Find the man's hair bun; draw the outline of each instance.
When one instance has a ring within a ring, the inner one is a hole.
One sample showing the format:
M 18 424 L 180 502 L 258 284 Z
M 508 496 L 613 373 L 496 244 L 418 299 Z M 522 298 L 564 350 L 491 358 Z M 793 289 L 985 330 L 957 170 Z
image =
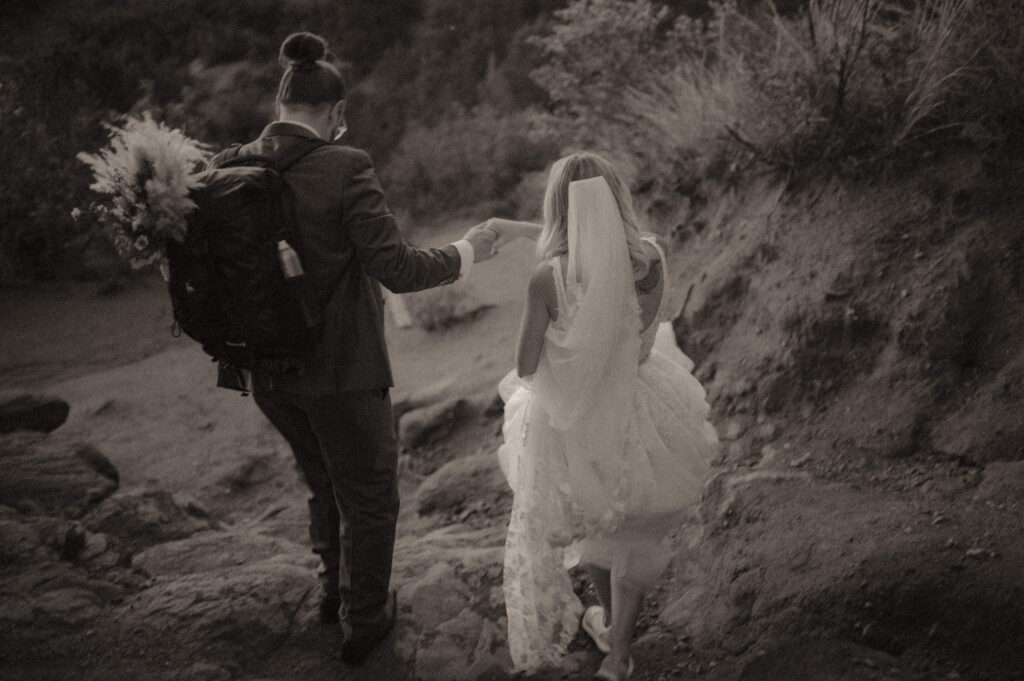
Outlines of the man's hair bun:
M 306 65 L 311 66 L 326 56 L 328 49 L 326 41 L 319 36 L 308 32 L 300 32 L 289 35 L 281 45 L 279 60 L 283 67 L 290 67 Z

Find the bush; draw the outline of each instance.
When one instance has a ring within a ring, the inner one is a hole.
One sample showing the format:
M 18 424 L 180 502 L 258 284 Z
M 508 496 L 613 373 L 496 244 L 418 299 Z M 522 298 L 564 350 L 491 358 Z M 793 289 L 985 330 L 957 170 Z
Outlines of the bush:
M 771 3 L 712 2 L 709 18 L 696 20 L 685 14 L 674 17 L 667 9 L 648 0 L 633 3 L 620 0 L 578 0 L 556 14 L 557 24 L 537 41 L 551 61 L 533 75 L 547 89 L 560 121 L 581 143 L 627 150 L 641 166 L 641 184 L 660 177 L 676 178 L 675 186 L 693 189 L 703 177 L 756 161 L 788 172 L 807 173 L 822 167 L 865 173 L 894 158 L 914 159 L 936 144 L 966 139 L 988 145 L 1010 136 L 1020 137 L 1024 92 L 1024 34 L 1019 30 L 1024 10 L 1010 0 L 987 3 L 976 0 L 809 0 L 802 11 L 779 14 Z
M 541 49 L 545 62 L 530 74 L 547 93 L 555 113 L 565 121 L 572 136 L 566 143 L 593 148 L 607 148 L 609 139 L 629 136 L 634 121 L 623 103 L 625 93 L 640 83 L 649 83 L 677 61 L 676 52 L 681 46 L 671 31 L 671 17 L 667 7 L 645 0 L 577 0 L 564 9 L 554 12 L 555 21 L 548 32 L 533 37 L 528 41 Z
M 528 111 L 504 112 L 484 104 L 469 111 L 455 106 L 435 125 L 429 126 L 413 121 L 383 173 L 390 202 L 418 217 L 433 215 L 453 209 L 469 207 L 485 201 L 506 201 L 506 210 L 515 211 L 511 198 L 523 175 L 544 168 L 556 152 L 555 140 L 539 127 L 537 118 Z
M 491 0 L 487 2 L 467 2 L 463 0 L 425 0 L 422 4 L 422 19 L 410 33 L 409 40 L 395 43 L 381 58 L 374 71 L 355 88 L 350 99 L 351 143 L 367 150 L 383 165 L 390 161 L 409 124 L 421 128 L 444 124 L 442 120 L 451 116 L 450 108 L 469 110 L 483 103 L 516 112 L 543 98 L 543 91 L 526 78 L 523 70 L 532 67 L 535 56 L 523 39 L 535 22 L 543 22 L 547 12 L 564 4 L 566 0 Z M 505 96 L 494 98 L 487 81 L 496 79 L 505 80 Z

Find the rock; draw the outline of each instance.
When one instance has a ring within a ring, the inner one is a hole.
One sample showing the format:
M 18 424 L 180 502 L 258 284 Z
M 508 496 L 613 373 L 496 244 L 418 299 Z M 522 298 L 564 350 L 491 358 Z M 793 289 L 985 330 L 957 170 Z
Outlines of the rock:
M 751 378 L 747 377 L 742 377 L 733 383 L 727 393 L 734 396 L 742 396 L 753 392 L 756 386 Z
M 63 588 L 41 594 L 33 603 L 34 615 L 51 621 L 74 626 L 88 622 L 96 618 L 103 610 L 104 604 L 98 595 L 91 590 L 80 588 Z
M 443 623 L 433 632 L 424 632 L 418 646 L 415 663 L 415 676 L 426 681 L 458 681 L 474 679 L 488 672 L 508 672 L 511 668 L 511 659 L 508 652 L 504 630 L 495 623 L 485 619 L 467 607 L 455 617 Z
M 123 631 L 147 631 L 159 636 L 182 655 L 222 660 L 232 655 L 251 656 L 253 651 L 270 649 L 282 642 L 291 629 L 309 594 L 315 590 L 315 572 L 288 559 L 263 561 L 217 571 L 158 578 L 154 585 L 124 600 L 113 613 L 113 620 Z
M 975 492 L 972 500 L 976 503 L 984 503 L 1016 505 L 1020 503 L 1022 491 L 1024 487 L 1024 461 L 1016 461 L 1012 462 L 992 462 L 985 467 L 982 479 Z
M 771 444 L 767 444 L 760 448 L 760 459 L 757 465 L 758 468 L 769 468 L 778 465 L 780 460 L 780 453 L 777 447 Z
M 682 626 L 699 616 L 698 607 L 705 596 L 705 589 L 699 585 L 695 585 L 685 590 L 677 597 L 665 605 L 659 616 L 660 621 L 667 625 L 674 626 Z
M 926 381 L 907 380 L 879 389 L 878 377 L 869 375 L 852 379 L 851 389 L 837 399 L 831 408 L 832 413 L 839 417 L 829 419 L 829 432 L 835 440 L 849 443 L 856 449 L 885 457 L 898 458 L 911 455 L 925 445 L 923 424 L 930 420 L 935 409 L 932 389 Z
M 152 576 L 168 577 L 228 569 L 272 559 L 276 557 L 307 568 L 313 571 L 320 561 L 306 548 L 280 538 L 242 530 L 210 530 L 200 532 L 184 539 L 157 544 L 145 549 L 133 557 L 132 565 Z
M 451 397 L 454 384 L 454 379 L 446 378 L 425 386 L 393 395 L 392 408 L 393 415 L 396 421 L 396 429 L 402 415 L 415 409 L 439 403 Z
M 743 436 L 747 429 L 746 421 L 737 417 L 728 419 L 721 431 L 721 439 L 727 441 L 733 441 L 737 440 Z
M 469 605 L 472 595 L 466 585 L 456 576 L 450 566 L 443 562 L 433 563 L 421 579 L 403 588 L 399 594 L 398 599 L 402 606 L 411 610 L 411 617 L 422 631 L 431 631 L 444 622 L 454 617 Z
M 403 415 L 399 421 L 399 439 L 402 444 L 409 448 L 417 447 L 446 436 L 450 433 L 457 422 L 464 414 L 467 404 L 466 400 L 459 398 L 449 398 L 443 402 L 411 410 Z
M 810 480 L 809 474 L 803 472 L 770 469 L 768 470 L 757 470 L 731 474 L 723 473 L 716 475 L 706 484 L 702 507 L 703 514 L 716 524 L 728 524 L 734 521 L 734 517 L 739 511 L 741 490 L 766 483 L 779 483 L 787 481 L 798 481 L 805 482 Z
M 13 574 L 8 572 L 0 585 L 0 600 L 5 604 L 0 610 L 0 622 L 22 623 L 36 627 L 56 627 L 76 626 L 91 621 L 106 611 L 108 604 L 123 598 L 128 584 L 135 580 L 131 575 L 120 574 L 116 577 L 117 583 L 68 563 L 42 560 L 33 564 L 31 569 L 23 569 Z
M 1012 361 L 1007 363 L 992 380 L 983 385 L 972 398 L 951 412 L 931 429 L 930 438 L 936 449 L 949 456 L 961 458 L 980 463 L 1020 460 L 1024 459 L 1024 419 L 1021 415 L 1021 405 L 1024 400 L 1024 351 Z
M 233 677 L 230 671 L 214 664 L 201 662 L 197 662 L 190 666 L 182 678 L 186 678 L 190 681 L 230 681 Z
M 789 461 L 789 465 L 793 467 L 801 467 L 807 463 L 811 460 L 811 456 L 810 452 L 805 452 Z
M 511 492 L 494 454 L 483 453 L 459 458 L 447 463 L 423 481 L 416 493 L 416 503 L 419 514 L 448 513 L 476 507 L 490 517 L 505 516 L 511 507 Z
M 65 531 L 65 522 L 52 518 L 40 518 L 11 513 L 0 519 L 0 564 L 5 566 L 36 563 L 43 561 L 54 561 L 60 557 L 60 539 Z
M 212 529 L 212 521 L 192 516 L 177 504 L 170 493 L 162 490 L 133 488 L 121 491 L 107 499 L 83 518 L 83 523 L 88 530 L 109 535 L 117 540 L 128 552 L 133 553 L 150 546 L 191 536 L 203 530 Z
M 427 331 L 450 327 L 461 322 L 475 320 L 481 313 L 494 306 L 480 301 L 469 284 L 458 283 L 452 285 L 434 288 L 402 295 L 409 313 L 416 324 Z
M 79 517 L 108 497 L 118 488 L 116 469 L 103 454 L 88 445 L 55 441 L 45 439 L 30 443 L 16 435 L 0 436 L 0 503 L 15 508 L 23 513 L 71 518 Z
M 725 461 L 736 463 L 742 463 L 747 459 L 754 456 L 756 451 L 751 441 L 742 439 L 733 441 L 725 441 L 725 446 L 721 448 L 721 455 Z
M 753 430 L 753 438 L 759 442 L 772 442 L 778 437 L 778 428 L 774 422 L 766 422 L 759 425 Z
M 403 619 L 407 621 L 405 632 L 400 634 L 397 645 L 411 654 L 419 645 L 420 634 L 429 632 L 442 623 L 454 617 L 466 607 L 473 607 L 476 612 L 487 619 L 496 620 L 504 614 L 504 600 L 501 590 L 502 567 L 506 527 L 500 526 L 474 530 L 461 525 L 452 525 L 436 529 L 422 536 L 399 541 L 395 549 L 392 583 L 399 591 L 399 604 Z
M 236 494 L 255 487 L 272 479 L 277 472 L 276 468 L 280 463 L 280 458 L 275 453 L 250 455 L 247 459 L 238 463 L 218 478 L 217 485 L 229 494 Z
M 990 266 L 979 262 L 971 263 L 966 261 L 975 258 L 977 254 L 959 254 L 965 260 L 956 266 L 940 269 L 929 284 L 930 295 L 917 296 L 894 315 L 898 347 L 906 355 L 939 362 L 958 362 L 970 355 L 977 329 L 985 323 L 990 305 L 987 299 L 993 274 Z
M 5 434 L 20 430 L 27 430 L 45 432 L 51 432 L 63 424 L 68 416 L 70 409 L 69 405 L 59 398 L 31 395 L 21 395 L 16 397 L 6 399 L 0 398 L 0 434 Z

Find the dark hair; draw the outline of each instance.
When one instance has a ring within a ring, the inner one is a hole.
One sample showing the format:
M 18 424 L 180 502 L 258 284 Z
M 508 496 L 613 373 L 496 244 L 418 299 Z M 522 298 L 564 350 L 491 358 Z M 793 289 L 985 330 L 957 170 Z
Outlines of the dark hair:
M 296 104 L 313 105 L 332 104 L 345 98 L 345 87 L 343 79 L 325 40 L 319 36 L 308 32 L 290 34 L 280 46 L 279 61 L 286 69 L 280 81 L 277 96 L 278 101 L 283 104 Z

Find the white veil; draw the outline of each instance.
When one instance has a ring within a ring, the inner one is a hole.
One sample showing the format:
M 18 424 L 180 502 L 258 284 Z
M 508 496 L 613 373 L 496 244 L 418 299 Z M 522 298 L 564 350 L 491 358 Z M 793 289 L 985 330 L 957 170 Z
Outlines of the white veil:
M 614 494 L 620 477 L 627 430 L 637 378 L 640 345 L 639 312 L 623 221 L 617 201 L 603 176 L 570 183 L 568 190 L 568 263 L 566 277 L 567 309 L 560 309 L 558 327 L 549 329 L 541 362 L 533 380 L 533 390 L 548 413 L 552 427 L 563 437 L 565 445 L 568 489 L 575 509 L 587 524 L 599 523 L 614 506 Z

